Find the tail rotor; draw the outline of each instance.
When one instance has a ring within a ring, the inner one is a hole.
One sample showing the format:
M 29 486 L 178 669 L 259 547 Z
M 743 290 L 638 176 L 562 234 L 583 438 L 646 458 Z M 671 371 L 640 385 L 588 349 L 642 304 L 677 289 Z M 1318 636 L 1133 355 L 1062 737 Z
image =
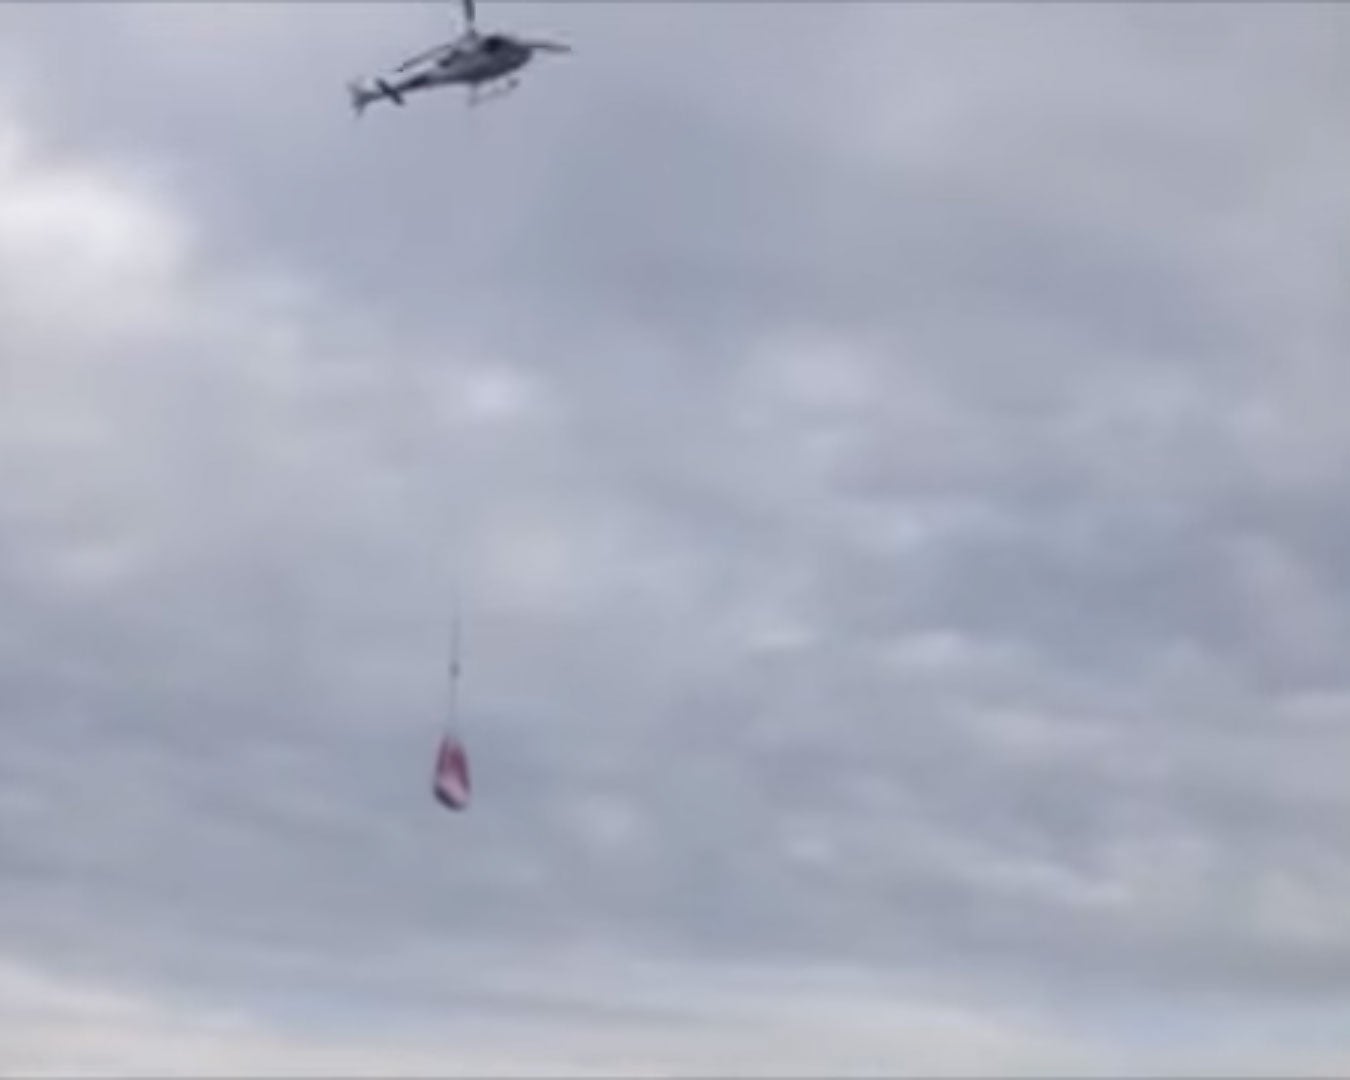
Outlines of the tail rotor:
M 385 79 L 379 78 L 371 81 L 353 80 L 347 84 L 350 102 L 353 110 L 357 117 L 361 116 L 369 105 L 376 101 L 388 99 L 400 106 L 405 104 L 404 96 L 398 89 Z
M 368 103 L 363 85 L 356 80 L 347 82 L 347 88 L 350 104 L 354 114 L 359 118 L 363 113 Z

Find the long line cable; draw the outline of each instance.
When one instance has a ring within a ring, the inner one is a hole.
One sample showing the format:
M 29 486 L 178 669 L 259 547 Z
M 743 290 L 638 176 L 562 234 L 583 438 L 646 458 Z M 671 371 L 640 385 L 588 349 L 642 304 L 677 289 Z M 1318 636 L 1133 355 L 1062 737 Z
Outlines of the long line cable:
M 456 589 L 452 597 L 450 633 L 450 649 L 448 669 L 449 683 L 448 722 L 449 730 L 452 735 L 458 735 L 460 727 L 459 706 L 459 684 L 462 672 L 462 620 L 458 590 Z

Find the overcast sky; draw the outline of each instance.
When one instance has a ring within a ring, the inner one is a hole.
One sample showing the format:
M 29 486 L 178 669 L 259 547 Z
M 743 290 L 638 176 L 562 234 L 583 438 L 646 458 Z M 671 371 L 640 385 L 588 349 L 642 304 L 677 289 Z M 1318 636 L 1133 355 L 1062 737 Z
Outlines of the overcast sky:
M 0 1058 L 7 1073 L 760 1074 L 1327 1072 L 1350 1071 L 1350 508 L 1350 303 L 1350 10 L 1334 5 L 485 3 L 481 23 L 573 43 L 574 56 L 540 58 L 511 97 L 472 111 L 451 91 L 352 117 L 343 84 L 444 38 L 456 22 L 449 4 L 11 4 L 0 9 Z M 478 801 L 457 817 L 432 802 L 428 777 L 445 710 L 446 624 L 457 585 L 466 617 L 464 712 Z

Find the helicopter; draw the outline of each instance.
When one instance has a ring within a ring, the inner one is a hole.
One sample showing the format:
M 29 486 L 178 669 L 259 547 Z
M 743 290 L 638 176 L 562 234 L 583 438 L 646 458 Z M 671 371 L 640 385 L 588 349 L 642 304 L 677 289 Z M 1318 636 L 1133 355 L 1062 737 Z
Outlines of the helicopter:
M 527 64 L 535 52 L 568 53 L 571 46 L 549 41 L 524 39 L 501 33 L 479 33 L 475 20 L 475 0 L 461 0 L 464 12 L 465 30 L 456 38 L 405 60 L 387 75 L 349 82 L 348 87 L 353 109 L 359 117 L 371 103 L 386 99 L 402 107 L 408 94 L 447 85 L 466 85 L 469 105 L 512 91 L 520 82 L 514 73 Z M 494 83 L 501 87 L 491 94 L 484 94 L 483 89 Z

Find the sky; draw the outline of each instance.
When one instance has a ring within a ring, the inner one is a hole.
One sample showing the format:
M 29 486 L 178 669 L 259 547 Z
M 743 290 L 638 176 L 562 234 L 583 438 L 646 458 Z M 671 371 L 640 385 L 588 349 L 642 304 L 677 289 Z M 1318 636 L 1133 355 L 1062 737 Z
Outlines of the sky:
M 0 17 L 0 1065 L 26 1075 L 1344 1075 L 1350 1068 L 1350 597 L 1346 356 L 1350 355 L 1350 9 L 1330 4 L 483 3 L 480 23 L 572 43 L 573 55 L 538 59 L 512 96 L 471 110 L 456 91 L 351 115 L 344 84 L 444 38 L 457 24 L 448 4 L 184 3 L 8 4 Z M 430 798 L 430 769 L 445 718 L 448 621 L 457 604 L 465 624 L 462 730 L 474 762 L 475 806 L 452 816 Z

